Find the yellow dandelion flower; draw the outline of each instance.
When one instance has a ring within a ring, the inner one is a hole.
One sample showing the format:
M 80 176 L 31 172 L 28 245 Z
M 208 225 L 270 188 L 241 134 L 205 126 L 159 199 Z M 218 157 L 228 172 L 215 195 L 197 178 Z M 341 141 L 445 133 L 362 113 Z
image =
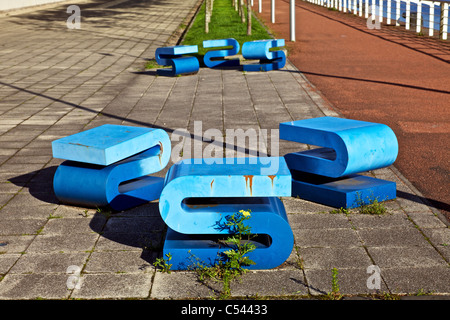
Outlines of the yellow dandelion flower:
M 244 216 L 242 217 L 248 218 L 246 217 L 250 217 L 250 212 L 248 211 L 240 210 L 239 212 Z

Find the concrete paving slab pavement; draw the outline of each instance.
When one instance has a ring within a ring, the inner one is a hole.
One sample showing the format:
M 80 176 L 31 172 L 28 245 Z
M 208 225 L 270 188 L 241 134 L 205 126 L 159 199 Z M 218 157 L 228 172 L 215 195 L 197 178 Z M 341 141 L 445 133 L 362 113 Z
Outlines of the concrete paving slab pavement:
M 52 140 L 107 123 L 164 128 L 173 139 L 172 146 L 177 157 L 187 157 L 190 150 L 193 155 L 194 142 L 202 139 L 203 148 L 210 145 L 210 140 L 201 138 L 207 129 L 216 129 L 222 133 L 231 128 L 268 129 L 267 145 L 272 154 L 277 151 L 270 138 L 270 130 L 277 130 L 279 122 L 329 115 L 338 116 L 305 77 L 289 61 L 283 70 L 260 73 L 245 73 L 238 69 L 201 69 L 197 74 L 172 78 L 156 76 L 155 70 L 143 70 L 145 62 L 153 57 L 156 47 L 170 43 L 179 26 L 198 4 L 197 0 L 183 1 L 126 1 L 105 10 L 97 8 L 107 0 L 97 0 L 86 3 L 81 30 L 67 30 L 65 7 L 58 6 L 25 14 L 0 18 L 1 40 L 4 45 L 0 49 L 0 142 L 2 151 L 0 161 L 0 299 L 157 299 L 214 298 L 221 291 L 221 285 L 213 282 L 200 283 L 195 272 L 161 273 L 152 265 L 161 254 L 165 227 L 159 215 L 157 201 L 122 212 L 62 205 L 53 194 L 52 177 L 61 159 L 52 159 L 51 144 Z M 449 240 L 450 229 L 431 208 L 422 203 L 406 179 L 393 166 L 367 173 L 373 176 L 396 181 L 399 191 L 397 199 L 386 203 L 388 212 L 381 216 L 364 216 L 356 211 L 349 214 L 331 214 L 332 208 L 295 198 L 282 198 L 295 236 L 295 247 L 289 259 L 277 269 L 246 273 L 240 282 L 231 283 L 232 298 L 294 298 L 315 297 L 331 292 L 331 268 L 337 268 L 341 294 L 354 296 L 381 293 L 414 295 L 425 292 L 444 297 L 450 296 Z M 381 283 L 379 289 L 368 288 L 368 266 L 380 266 Z M 279 154 L 312 147 L 280 141 Z M 182 139 L 173 134 L 176 129 L 188 130 L 184 142 L 191 142 L 191 150 L 176 148 Z M 255 148 L 247 145 L 247 154 Z M 156 175 L 164 176 L 167 168 Z

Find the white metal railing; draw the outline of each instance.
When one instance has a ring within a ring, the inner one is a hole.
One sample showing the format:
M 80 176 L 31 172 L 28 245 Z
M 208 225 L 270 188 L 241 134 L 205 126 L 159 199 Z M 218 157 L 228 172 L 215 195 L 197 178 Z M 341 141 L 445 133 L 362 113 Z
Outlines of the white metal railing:
M 450 31 L 449 22 L 449 9 L 450 1 L 432 1 L 410 0 L 303 0 L 314 4 L 341 11 L 345 13 L 352 13 L 361 17 L 368 19 L 368 27 L 370 22 L 372 23 L 371 28 L 375 28 L 379 27 L 381 23 L 392 24 L 399 26 L 404 25 L 407 30 L 413 29 L 418 33 L 423 33 L 423 29 L 427 27 L 429 36 L 433 36 L 438 30 L 440 39 L 447 40 Z

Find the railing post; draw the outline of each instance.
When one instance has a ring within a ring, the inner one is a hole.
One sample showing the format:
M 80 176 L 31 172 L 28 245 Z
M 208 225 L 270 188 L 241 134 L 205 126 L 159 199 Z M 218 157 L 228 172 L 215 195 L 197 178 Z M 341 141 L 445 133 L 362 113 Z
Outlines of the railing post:
M 422 16 L 422 4 L 420 0 L 417 4 L 417 9 L 416 26 L 416 32 L 419 33 L 421 32 Z
M 449 9 L 449 4 L 447 3 L 441 3 L 441 7 L 440 24 L 440 39 L 445 40 L 447 40 L 448 33 L 448 29 Z
M 391 24 L 392 7 L 391 0 L 387 0 L 387 18 L 386 22 L 388 25 Z
M 274 23 L 275 23 L 275 0 L 271 0 L 271 22 Z
M 296 36 L 295 35 L 295 28 L 296 24 L 295 17 L 295 0 L 290 0 L 290 39 L 291 41 L 295 41 Z
M 383 0 L 380 0 L 379 3 L 379 22 L 382 23 L 383 21 Z
M 396 26 L 400 26 L 400 21 L 399 23 L 400 16 L 400 12 L 401 0 L 396 0 Z
M 372 21 L 374 21 L 375 23 L 376 19 L 376 4 L 375 0 L 372 0 L 371 12 L 372 16 Z
M 363 13 L 363 5 L 362 0 L 359 0 L 359 16 L 362 17 Z
M 259 13 L 263 12 L 262 11 L 262 0 L 259 0 Z
M 365 17 L 366 19 L 369 18 L 369 0 L 366 0 L 365 3 Z
M 429 31 L 429 35 L 431 38 L 434 34 L 434 17 L 435 11 L 434 9 L 435 5 L 433 1 L 431 1 L 430 4 L 430 8 L 429 13 L 430 11 L 429 18 L 429 26 L 428 24 Z
M 411 7 L 410 0 L 406 0 L 406 15 L 405 20 L 406 18 L 406 22 L 405 26 L 406 30 L 410 30 L 410 9 Z

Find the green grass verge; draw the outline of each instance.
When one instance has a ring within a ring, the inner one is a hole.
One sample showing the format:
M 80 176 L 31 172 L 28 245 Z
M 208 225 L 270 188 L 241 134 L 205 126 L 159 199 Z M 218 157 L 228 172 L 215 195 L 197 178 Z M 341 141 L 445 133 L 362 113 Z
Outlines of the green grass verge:
M 214 0 L 214 4 L 210 23 L 209 24 L 209 33 L 205 34 L 205 4 L 203 4 L 193 24 L 186 34 L 182 44 L 185 45 L 198 45 L 199 51 L 197 56 L 203 56 L 209 49 L 204 49 L 202 44 L 204 40 L 233 38 L 237 40 L 241 46 L 246 42 L 255 40 L 268 39 L 272 38 L 261 24 L 253 16 L 252 21 L 252 35 L 248 36 L 247 33 L 247 23 L 242 23 L 239 15 L 232 5 L 232 1 L 228 0 Z M 245 14 L 247 19 L 247 11 L 245 7 Z

